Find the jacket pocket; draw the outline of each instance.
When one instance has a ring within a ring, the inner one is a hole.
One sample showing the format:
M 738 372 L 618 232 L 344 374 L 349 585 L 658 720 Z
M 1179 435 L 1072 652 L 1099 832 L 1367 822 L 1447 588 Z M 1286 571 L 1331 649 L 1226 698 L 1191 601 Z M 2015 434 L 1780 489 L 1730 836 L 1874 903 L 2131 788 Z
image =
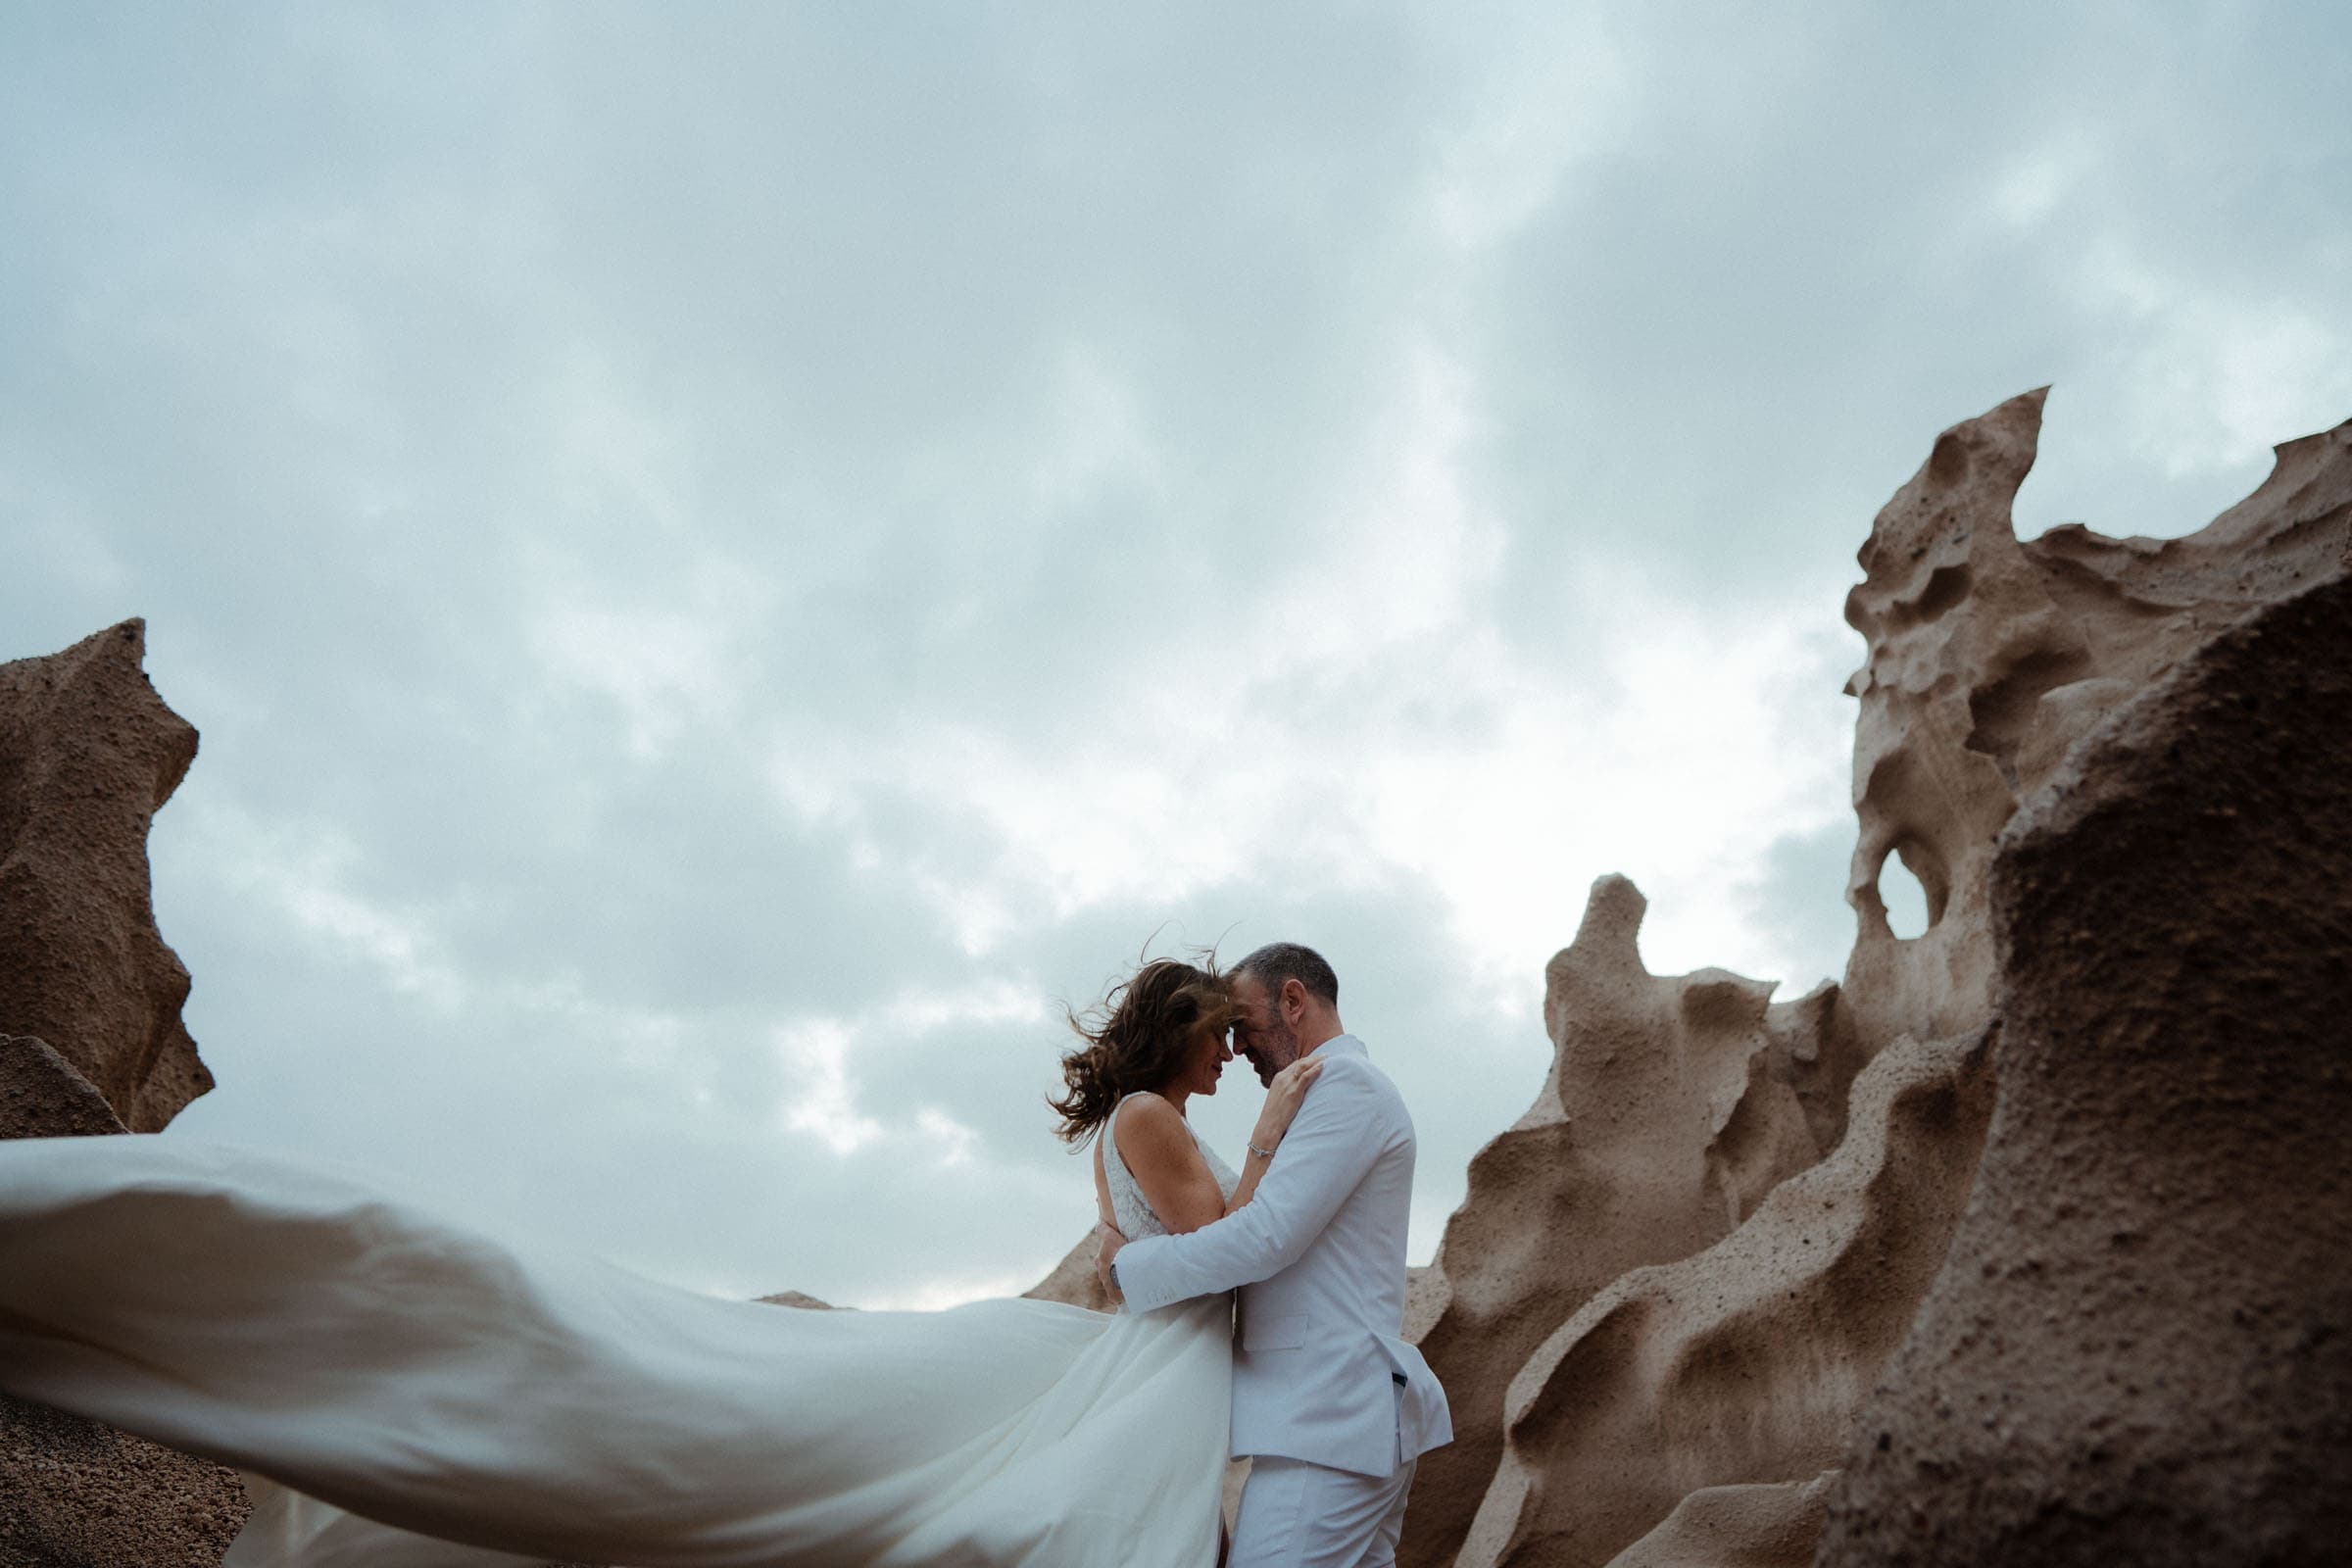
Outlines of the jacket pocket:
M 1306 1344 L 1308 1315 L 1301 1313 L 1259 1315 L 1245 1315 L 1243 1348 L 1248 1351 L 1298 1348 Z

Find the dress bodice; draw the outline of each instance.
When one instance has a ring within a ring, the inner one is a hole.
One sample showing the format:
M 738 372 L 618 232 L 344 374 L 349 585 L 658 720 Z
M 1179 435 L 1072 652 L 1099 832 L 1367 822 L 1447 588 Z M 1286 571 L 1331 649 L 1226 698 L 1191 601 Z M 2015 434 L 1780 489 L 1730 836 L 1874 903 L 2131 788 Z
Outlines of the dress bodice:
M 1120 1234 L 1128 1240 L 1170 1233 L 1151 1207 L 1141 1188 L 1120 1155 L 1115 1135 L 1117 1121 L 1125 1103 L 1136 1096 L 1128 1095 L 1115 1106 L 1101 1135 L 1103 1170 L 1113 1214 Z M 1193 1137 L 1210 1172 L 1225 1197 L 1230 1200 L 1240 1178 L 1194 1130 Z

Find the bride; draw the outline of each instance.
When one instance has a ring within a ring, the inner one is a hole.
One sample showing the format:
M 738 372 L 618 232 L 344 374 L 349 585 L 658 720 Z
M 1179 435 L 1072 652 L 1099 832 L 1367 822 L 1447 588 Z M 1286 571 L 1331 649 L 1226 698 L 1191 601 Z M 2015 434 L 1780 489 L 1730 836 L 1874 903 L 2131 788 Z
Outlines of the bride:
M 511 1250 L 341 1177 L 259 1154 L 170 1138 L 107 1137 L 0 1142 L 0 1387 L 239 1467 L 257 1505 L 223 1568 L 499 1568 L 566 1558 L 657 1568 L 776 1568 L 780 1565 L 1106 1564 L 1201 1568 L 1215 1560 L 1228 1424 L 1231 1308 L 1223 1296 L 1129 1316 L 1030 1299 L 988 1300 L 940 1312 L 801 1311 L 696 1296 L 583 1255 Z M 1085 1044 L 1065 1057 L 1060 1137 L 1095 1142 L 1098 1207 L 1125 1237 L 1194 1230 L 1248 1202 L 1318 1067 L 1310 1058 L 1276 1076 L 1238 1177 L 1190 1132 L 1187 1100 L 1216 1091 L 1235 1008 L 1214 966 L 1149 962 L 1076 1026 Z

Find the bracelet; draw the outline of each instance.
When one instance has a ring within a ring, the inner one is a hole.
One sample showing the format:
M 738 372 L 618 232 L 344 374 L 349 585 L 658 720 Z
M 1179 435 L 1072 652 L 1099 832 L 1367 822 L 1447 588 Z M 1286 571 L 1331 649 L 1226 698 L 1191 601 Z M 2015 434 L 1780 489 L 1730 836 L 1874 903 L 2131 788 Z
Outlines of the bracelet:
M 1270 1149 L 1260 1149 L 1252 1143 L 1247 1146 L 1250 1153 L 1259 1155 L 1268 1159 L 1274 1158 L 1274 1151 Z

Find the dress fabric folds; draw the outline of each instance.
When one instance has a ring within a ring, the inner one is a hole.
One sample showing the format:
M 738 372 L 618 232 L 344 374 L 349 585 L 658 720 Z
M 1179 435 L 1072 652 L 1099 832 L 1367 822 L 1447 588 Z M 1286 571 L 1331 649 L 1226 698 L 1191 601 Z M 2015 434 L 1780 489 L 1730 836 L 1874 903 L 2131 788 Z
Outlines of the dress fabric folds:
M 702 1297 L 587 1256 L 498 1244 L 340 1176 L 231 1148 L 138 1135 L 0 1143 L 0 1387 L 245 1470 L 258 1505 L 226 1568 L 489 1568 L 560 1558 L 650 1568 L 950 1564 L 1206 1568 L 1214 1561 L 1230 1401 L 1230 1301 L 1218 1297 L 1132 1317 L 1016 1298 L 930 1312 L 804 1311 Z

